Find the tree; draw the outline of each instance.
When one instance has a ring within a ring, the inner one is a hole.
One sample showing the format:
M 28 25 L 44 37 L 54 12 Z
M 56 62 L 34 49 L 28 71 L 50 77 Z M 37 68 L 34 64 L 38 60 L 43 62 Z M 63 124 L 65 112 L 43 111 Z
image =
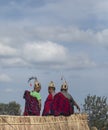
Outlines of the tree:
M 21 108 L 20 104 L 19 104 L 14 101 L 10 102 L 8 104 L 0 103 L 0 115 L 21 115 Z
M 95 95 L 93 96 L 88 95 L 85 99 L 85 102 L 83 106 L 83 111 L 87 113 L 89 118 L 89 123 L 90 127 L 95 126 L 99 129 L 105 127 L 103 126 L 107 126 L 108 124 L 108 111 L 107 98 L 105 97 L 100 97 Z

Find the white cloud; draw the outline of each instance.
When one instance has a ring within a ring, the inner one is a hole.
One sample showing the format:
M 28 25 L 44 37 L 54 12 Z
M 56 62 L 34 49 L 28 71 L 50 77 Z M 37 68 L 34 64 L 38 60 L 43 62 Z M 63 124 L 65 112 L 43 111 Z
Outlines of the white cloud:
M 17 53 L 16 49 L 9 46 L 3 45 L 3 43 L 0 43 L 0 54 L 1 58 L 3 56 L 12 56 L 17 54 Z
M 34 33 L 37 34 L 38 38 L 46 40 L 45 39 L 57 40 L 55 41 L 57 41 L 69 43 L 71 42 L 72 44 L 76 44 L 76 42 L 81 44 L 85 43 L 88 44 L 97 45 L 108 46 L 108 29 L 99 30 L 97 31 L 90 29 L 85 30 L 77 28 L 78 27 L 69 27 L 63 28 L 65 27 L 48 28 L 44 28 L 43 26 L 43 29 L 41 28 L 36 31 L 40 33 Z
M 67 57 L 67 52 L 66 48 L 65 48 L 61 45 L 48 41 L 49 42 L 43 42 L 29 43 L 24 46 L 24 49 L 23 54 L 24 58 L 30 61 L 37 62 L 59 62 L 57 63 L 62 62 L 64 62 Z
M 60 64 L 53 66 L 54 68 L 59 69 L 82 69 L 96 67 L 97 66 L 95 62 L 90 59 L 87 55 L 87 54 L 80 53 L 78 54 L 74 54 L 69 56 L 67 60 L 66 60 L 64 64 Z
M 31 26 L 32 23 L 28 23 L 28 25 L 26 21 L 26 25 L 22 25 L 24 24 L 22 23 L 19 24 L 20 27 L 17 26 L 18 23 L 17 22 L 13 24 L 13 22 L 8 28 L 6 27 L 1 29 L 0 34 L 1 35 L 0 42 L 1 40 L 0 46 L 0 50 L 2 50 L 0 53 L 0 55 L 4 55 L 8 54 L 9 55 L 17 53 L 16 49 L 12 47 L 5 45 L 14 45 L 14 47 L 17 46 L 22 46 L 22 44 L 24 44 L 29 41 L 31 42 L 36 41 L 50 41 L 54 42 L 55 41 L 60 43 L 64 42 L 68 44 L 68 42 L 74 44 L 78 43 L 83 44 L 83 43 L 95 45 L 94 44 L 98 45 L 107 46 L 108 46 L 108 28 L 101 29 L 96 30 L 92 28 L 90 29 L 82 29 L 75 26 L 69 25 L 71 26 L 47 26 L 38 26 L 38 27 L 35 25 Z M 3 30 L 5 30 L 4 32 L 3 34 Z M 9 31 L 7 30 L 11 30 L 11 32 Z
M 67 49 L 63 47 L 63 46 L 56 43 L 51 42 L 47 41 L 49 42 L 39 42 L 31 44 L 30 43 L 25 45 L 24 49 L 23 53 L 24 51 L 23 58 L 25 59 L 32 64 L 34 64 L 36 66 L 40 65 L 40 68 L 42 68 L 42 66 L 46 66 L 50 68 L 61 69 L 70 69 L 77 68 L 75 69 L 82 68 L 87 68 L 94 67 L 97 65 L 86 55 L 88 54 L 84 54 L 78 53 L 80 54 L 73 54 Z
M 1 65 L 1 66 L 8 67 L 19 67 L 30 66 L 30 64 L 25 61 L 23 61 L 25 60 L 19 57 L 13 56 L 13 58 L 4 58 L 0 59 Z
M 9 75 L 4 74 L 0 74 L 0 82 L 8 82 L 12 81 L 11 77 L 7 76 Z
M 97 43 L 98 43 L 104 46 L 107 46 L 108 48 L 108 29 L 105 29 L 100 32 L 97 32 L 96 36 L 95 36 L 97 40 L 96 44 Z
M 68 42 L 74 44 L 76 44 L 76 42 L 81 44 L 85 43 L 88 44 L 97 45 L 108 46 L 108 31 L 107 27 L 106 29 L 96 31 L 92 29 L 82 30 L 84 29 L 78 29 L 80 28 L 69 26 L 71 27 L 59 27 L 55 26 L 57 27 L 40 27 L 32 29 L 30 36 L 29 34 L 30 38 L 32 34 L 33 37 L 35 37 L 39 40 L 48 40 L 52 41 L 65 42 L 68 44 Z M 27 30 L 28 32 L 30 31 L 28 30 Z
M 9 46 L 5 46 L 1 44 L 0 44 L 3 51 L 1 54 L 0 62 L 1 62 L 0 66 L 5 67 L 37 67 L 41 69 L 43 67 L 55 68 L 56 69 L 61 68 L 66 69 L 79 68 L 83 68 L 94 67 L 95 65 L 95 63 L 88 58 L 90 57 L 85 57 L 87 54 L 84 55 L 78 53 L 78 54 L 73 54 L 71 52 L 68 48 L 68 46 L 66 47 L 57 43 L 49 41 L 44 42 L 40 41 L 36 42 L 32 42 L 26 43 L 18 48 L 12 48 L 12 47 L 8 45 Z M 77 55 L 79 54 L 81 56 L 79 56 Z M 6 55 L 4 54 L 6 53 Z M 4 56 L 5 55 L 5 58 Z

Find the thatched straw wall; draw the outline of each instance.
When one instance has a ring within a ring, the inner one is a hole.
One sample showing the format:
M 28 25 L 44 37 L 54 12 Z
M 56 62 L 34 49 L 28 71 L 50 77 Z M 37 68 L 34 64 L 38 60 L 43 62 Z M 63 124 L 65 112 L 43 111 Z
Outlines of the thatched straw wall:
M 41 116 L 9 116 L 5 115 L 4 117 L 4 115 L 0 116 L 0 130 L 89 130 L 87 119 L 87 115 L 77 114 L 72 115 L 67 117 L 61 116 L 56 117 L 52 116 L 43 117 Z

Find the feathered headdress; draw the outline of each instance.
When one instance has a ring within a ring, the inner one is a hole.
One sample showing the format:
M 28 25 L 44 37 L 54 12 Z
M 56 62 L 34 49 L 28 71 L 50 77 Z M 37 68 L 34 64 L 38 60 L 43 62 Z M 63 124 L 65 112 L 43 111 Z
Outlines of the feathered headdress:
M 61 80 L 64 80 L 63 84 L 61 85 L 61 89 L 63 89 L 67 90 L 68 89 L 68 85 L 66 81 L 62 75 Z
M 50 82 L 48 87 L 55 88 L 54 82 L 52 81 Z

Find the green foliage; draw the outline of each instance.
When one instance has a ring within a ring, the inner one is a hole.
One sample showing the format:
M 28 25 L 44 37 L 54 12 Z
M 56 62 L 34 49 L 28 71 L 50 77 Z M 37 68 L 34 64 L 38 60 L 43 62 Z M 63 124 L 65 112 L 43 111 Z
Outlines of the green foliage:
M 21 108 L 20 104 L 19 104 L 14 101 L 10 102 L 8 104 L 0 103 L 0 115 L 21 115 Z
M 83 106 L 83 111 L 87 113 L 89 116 L 89 123 L 90 127 L 92 126 L 96 126 L 98 129 L 103 128 L 103 127 L 108 125 L 108 109 L 107 98 L 105 97 L 100 97 L 95 95 L 93 96 L 88 95 L 85 99 L 85 102 Z

